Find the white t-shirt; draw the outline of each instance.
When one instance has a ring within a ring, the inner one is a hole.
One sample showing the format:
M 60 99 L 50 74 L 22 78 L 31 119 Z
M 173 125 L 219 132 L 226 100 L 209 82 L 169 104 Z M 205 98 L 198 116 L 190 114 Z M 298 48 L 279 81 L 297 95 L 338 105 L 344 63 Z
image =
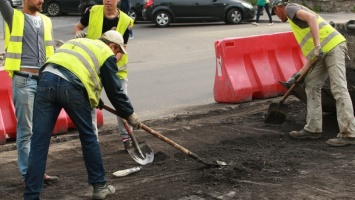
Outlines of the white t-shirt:
M 26 14 L 31 20 L 32 22 L 32 26 L 36 32 L 38 32 L 40 27 L 41 27 L 42 21 L 41 17 L 40 16 L 40 15 L 35 16 Z

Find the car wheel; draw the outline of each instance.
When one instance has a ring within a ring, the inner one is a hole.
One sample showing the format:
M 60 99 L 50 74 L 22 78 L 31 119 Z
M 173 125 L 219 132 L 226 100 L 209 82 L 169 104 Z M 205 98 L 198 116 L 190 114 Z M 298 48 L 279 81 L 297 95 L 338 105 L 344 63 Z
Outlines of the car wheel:
M 128 14 L 134 21 L 136 21 L 138 16 L 136 11 L 132 9 Z
M 226 19 L 226 23 L 231 24 L 237 24 L 241 23 L 242 19 L 242 12 L 241 14 L 240 10 L 234 8 L 234 9 L 229 10 L 227 13 Z
M 156 25 L 156 26 L 161 27 L 165 27 L 169 26 L 170 22 L 171 22 L 171 18 L 169 13 L 165 11 L 160 11 L 156 13 L 154 17 L 154 21 Z
M 51 2 L 49 3 L 48 3 L 47 7 L 46 11 L 47 9 L 47 14 L 50 16 L 56 16 L 60 15 L 61 11 L 61 8 L 59 4 L 55 2 Z

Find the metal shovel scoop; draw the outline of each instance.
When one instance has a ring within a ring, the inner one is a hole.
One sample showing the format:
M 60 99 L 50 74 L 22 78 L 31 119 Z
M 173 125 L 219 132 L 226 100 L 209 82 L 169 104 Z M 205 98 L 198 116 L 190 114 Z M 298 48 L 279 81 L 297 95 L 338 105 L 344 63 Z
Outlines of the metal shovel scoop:
M 309 67 L 307 69 L 292 85 L 287 91 L 279 102 L 280 103 L 274 103 L 270 104 L 265 120 L 265 123 L 278 124 L 282 124 L 286 119 L 286 118 L 288 111 L 288 106 L 282 103 L 284 103 L 284 102 L 292 92 L 298 85 L 308 74 L 313 68 L 316 64 L 318 62 L 319 58 L 315 58 L 309 63 Z
M 135 137 L 130 128 L 126 120 L 122 119 L 126 130 L 127 130 L 128 134 L 130 137 L 132 141 L 132 147 L 128 148 L 127 151 L 132 158 L 138 163 L 142 165 L 145 165 L 149 163 L 153 162 L 154 158 L 154 153 L 152 149 L 143 141 L 144 142 L 138 142 Z M 108 111 L 118 116 L 118 115 L 117 111 L 112 108 L 109 107 L 105 105 L 104 104 L 103 108 Z

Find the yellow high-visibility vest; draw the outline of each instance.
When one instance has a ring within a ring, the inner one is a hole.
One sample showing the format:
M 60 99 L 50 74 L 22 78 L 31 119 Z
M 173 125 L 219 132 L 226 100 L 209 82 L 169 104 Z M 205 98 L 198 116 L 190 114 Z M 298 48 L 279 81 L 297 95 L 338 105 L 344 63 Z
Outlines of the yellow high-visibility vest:
M 10 77 L 13 77 L 13 72 L 20 70 L 22 51 L 22 44 L 24 32 L 24 28 L 25 18 L 24 14 L 21 11 L 14 9 L 12 30 L 10 31 L 8 26 L 6 23 L 5 38 L 5 46 L 6 56 L 4 69 L 8 72 Z M 43 21 L 44 33 L 45 55 L 47 60 L 54 52 L 54 44 L 52 34 L 52 24 L 51 19 L 44 15 L 40 14 L 42 21 Z
M 322 18 L 323 17 L 318 16 L 319 31 L 320 43 L 323 52 L 326 54 L 336 46 L 341 43 L 346 41 L 345 37 L 342 35 Z M 313 59 L 312 55 L 313 55 L 314 48 L 314 44 L 312 35 L 309 27 L 305 28 L 300 28 L 289 19 L 290 20 L 288 20 L 291 26 L 291 28 L 300 47 L 304 55 L 308 60 L 312 60 Z
M 90 10 L 90 14 L 88 27 L 87 36 L 85 37 L 92 39 L 96 39 L 100 38 L 102 34 L 102 30 L 104 15 L 104 6 L 102 5 L 94 5 Z M 119 11 L 120 14 L 116 30 L 123 36 L 129 25 L 133 26 L 134 20 L 128 16 L 128 15 L 121 11 Z M 117 63 L 118 68 L 118 72 L 117 75 L 118 75 L 120 79 L 124 79 L 128 77 L 128 72 L 126 64 L 128 63 L 128 55 L 124 54 L 121 58 Z
M 66 42 L 48 59 L 46 63 L 53 63 L 62 66 L 70 71 L 80 79 L 84 86 L 88 94 L 88 98 L 90 102 L 92 108 L 95 108 L 98 104 L 102 88 L 102 84 L 99 76 L 100 72 L 100 69 L 104 63 L 109 57 L 114 55 L 112 51 L 108 45 L 103 42 L 99 40 L 94 40 L 83 38 L 78 38 Z

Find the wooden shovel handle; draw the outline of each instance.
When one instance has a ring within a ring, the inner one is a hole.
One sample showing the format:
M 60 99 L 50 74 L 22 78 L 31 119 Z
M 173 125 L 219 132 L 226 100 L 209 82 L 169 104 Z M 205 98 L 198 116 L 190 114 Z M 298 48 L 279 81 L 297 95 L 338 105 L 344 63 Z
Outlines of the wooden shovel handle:
M 131 139 L 134 146 L 138 151 L 143 158 L 144 158 L 144 156 L 139 146 L 139 144 L 136 138 L 132 132 L 127 121 L 125 119 L 121 118 L 126 130 L 128 134 Z M 119 116 L 117 111 L 116 110 L 105 105 L 104 104 L 103 108 L 108 111 L 115 115 Z
M 280 102 L 281 105 L 288 97 L 294 89 L 298 84 L 300 82 L 304 79 L 313 68 L 315 65 L 319 60 L 319 58 L 316 58 L 314 59 L 309 63 L 310 67 L 308 67 L 308 69 L 303 73 L 301 75 L 292 85 L 287 91 L 284 95 Z
M 142 129 L 158 138 L 168 144 L 180 151 L 186 154 L 197 161 L 203 164 L 210 166 L 220 166 L 220 164 L 208 163 L 204 161 L 198 156 L 194 153 L 178 144 L 154 130 L 145 125 L 146 124 L 141 123 L 141 127 Z M 115 110 L 105 105 L 104 104 L 103 108 L 108 111 L 116 115 L 118 115 L 118 112 Z

